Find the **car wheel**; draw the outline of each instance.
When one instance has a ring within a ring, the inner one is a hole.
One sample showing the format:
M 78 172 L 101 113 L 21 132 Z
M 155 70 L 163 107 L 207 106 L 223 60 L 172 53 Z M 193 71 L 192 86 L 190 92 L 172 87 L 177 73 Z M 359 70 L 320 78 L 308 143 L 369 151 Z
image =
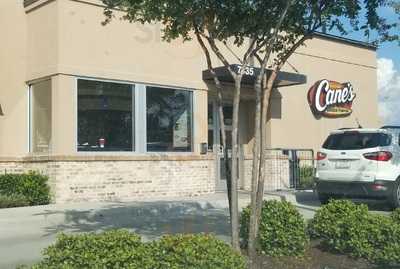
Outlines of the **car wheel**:
M 399 208 L 400 206 L 400 179 L 399 179 L 395 182 L 394 186 L 390 203 L 393 208 Z
M 328 203 L 331 198 L 328 194 L 318 193 L 318 198 L 321 204 L 324 205 Z

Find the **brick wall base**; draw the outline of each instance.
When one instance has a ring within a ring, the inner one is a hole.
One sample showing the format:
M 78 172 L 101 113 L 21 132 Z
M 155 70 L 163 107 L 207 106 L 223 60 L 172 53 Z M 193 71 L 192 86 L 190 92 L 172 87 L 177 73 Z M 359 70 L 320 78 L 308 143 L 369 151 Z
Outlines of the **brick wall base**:
M 199 159 L 201 160 L 177 160 L 143 161 L 139 160 L 129 161 L 42 161 L 30 162 L 26 161 L 0 162 L 0 173 L 20 173 L 30 171 L 37 171 L 49 176 L 49 184 L 52 190 L 53 202 L 60 203 L 90 201 L 130 201 L 151 198 L 190 196 L 196 196 L 215 192 L 214 160 Z
M 168 158 L 146 157 L 142 158 L 138 157 L 132 158 L 118 157 L 66 158 L 34 159 L 10 161 L 4 161 L 0 159 L 0 173 L 21 173 L 31 171 L 37 171 L 48 176 L 54 203 L 61 203 L 91 201 L 128 201 L 174 197 L 187 197 L 213 193 L 216 191 L 215 159 L 209 156 L 205 158 L 180 156 Z M 267 156 L 267 176 L 265 180 L 265 191 L 271 191 L 290 188 L 289 177 L 289 161 L 287 157 Z M 244 170 L 241 174 L 240 185 L 242 190 L 251 191 L 252 160 L 246 157 L 242 166 Z
M 290 188 L 290 184 L 289 173 L 290 172 L 289 165 L 289 160 L 284 158 L 279 159 L 277 158 L 267 158 L 266 162 L 266 171 L 267 176 L 265 179 L 265 191 L 285 190 Z M 244 178 L 242 182 L 243 189 L 247 191 L 251 191 L 252 166 L 253 163 L 251 159 L 245 159 L 244 162 Z

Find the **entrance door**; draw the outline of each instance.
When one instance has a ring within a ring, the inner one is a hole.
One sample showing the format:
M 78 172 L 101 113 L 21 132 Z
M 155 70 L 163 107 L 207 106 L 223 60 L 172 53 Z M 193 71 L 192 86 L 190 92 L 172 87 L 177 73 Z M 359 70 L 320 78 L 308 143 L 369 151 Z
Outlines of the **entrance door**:
M 223 149 L 221 136 L 220 129 L 218 109 L 216 102 L 211 102 L 208 107 L 208 140 L 209 150 L 212 150 L 216 156 L 216 189 L 221 191 L 227 189 L 226 184 L 226 171 L 225 169 Z M 232 143 L 231 137 L 232 133 L 232 105 L 224 105 L 223 110 L 224 114 L 224 118 L 226 138 L 226 144 L 228 148 L 228 159 L 231 155 Z

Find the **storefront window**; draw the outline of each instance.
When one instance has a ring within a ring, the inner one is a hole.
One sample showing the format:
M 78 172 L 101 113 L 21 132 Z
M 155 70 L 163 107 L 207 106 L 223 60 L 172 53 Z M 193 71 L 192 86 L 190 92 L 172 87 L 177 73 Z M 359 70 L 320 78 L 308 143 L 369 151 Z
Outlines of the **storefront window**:
M 132 85 L 88 80 L 80 80 L 78 82 L 78 151 L 133 151 L 133 96 Z
M 51 86 L 51 80 L 47 80 L 38 83 L 32 84 L 30 88 L 31 90 L 31 152 L 36 153 L 47 153 L 50 151 L 51 143 L 51 122 L 52 118 L 51 113 L 52 108 L 51 101 L 52 97 Z
M 147 87 L 147 99 L 146 103 L 147 125 L 147 151 L 152 152 L 162 152 L 166 151 L 171 152 L 188 152 L 192 150 L 192 93 L 188 91 L 164 88 L 156 87 Z
M 148 86 L 141 84 L 137 85 L 79 79 L 78 84 L 78 151 L 120 152 L 122 151 L 143 153 L 150 152 L 188 152 L 192 151 L 192 91 L 160 87 Z

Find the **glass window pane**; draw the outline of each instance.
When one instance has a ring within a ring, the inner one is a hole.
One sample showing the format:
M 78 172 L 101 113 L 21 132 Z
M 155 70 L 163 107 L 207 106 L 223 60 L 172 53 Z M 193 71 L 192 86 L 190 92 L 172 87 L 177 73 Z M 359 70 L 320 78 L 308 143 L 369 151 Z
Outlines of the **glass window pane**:
M 213 106 L 213 104 L 208 104 L 208 123 L 209 127 L 211 124 L 211 127 L 214 123 Z
M 86 80 L 78 80 L 78 151 L 133 151 L 133 136 L 132 132 L 133 120 L 133 97 L 132 86 L 128 84 L 124 84 Z
M 156 87 L 147 87 L 147 151 L 154 152 L 161 152 L 165 151 L 172 152 L 176 151 L 183 152 L 188 152 L 192 151 L 192 93 L 188 91 L 164 88 Z
M 51 114 L 52 106 L 51 101 L 52 97 L 51 90 L 51 80 L 48 80 L 31 85 L 31 113 L 32 111 L 31 120 L 31 151 L 35 153 L 47 153 L 50 151 L 51 139 L 51 121 L 52 117 Z
M 228 105 L 224 105 L 223 108 L 224 122 L 226 126 L 230 126 L 232 125 L 233 107 L 233 106 Z
M 209 150 L 213 150 L 214 140 L 214 130 L 208 130 L 208 148 Z
M 327 139 L 323 145 L 323 148 L 333 150 L 357 150 L 362 149 L 373 148 L 381 146 L 389 146 L 391 143 L 391 136 L 381 133 L 367 133 L 355 132 L 351 131 L 349 132 L 339 133 L 330 135 Z

